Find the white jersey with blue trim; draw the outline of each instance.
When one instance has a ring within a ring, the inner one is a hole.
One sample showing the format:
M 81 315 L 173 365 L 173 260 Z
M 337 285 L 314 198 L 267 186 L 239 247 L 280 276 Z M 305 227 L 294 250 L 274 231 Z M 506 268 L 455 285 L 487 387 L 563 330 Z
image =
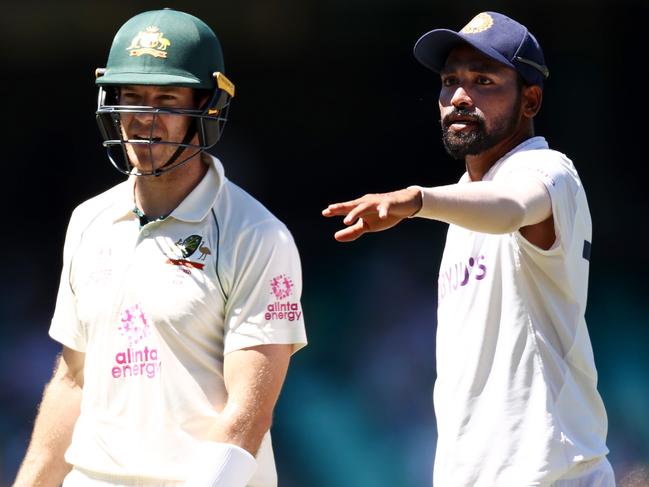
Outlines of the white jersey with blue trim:
M 301 303 L 301 267 L 298 252 L 288 228 L 257 201 L 226 178 L 220 162 L 212 156 L 206 176 L 168 217 L 142 225 L 133 211 L 134 177 L 75 208 L 66 235 L 62 277 L 49 335 L 67 347 L 85 353 L 84 386 L 80 413 L 66 457 L 70 464 L 92 472 L 111 475 L 184 480 L 196 451 L 223 407 L 227 397 L 223 381 L 223 356 L 231 351 L 262 344 L 293 344 L 295 351 L 307 344 Z M 270 436 L 266 435 L 257 456 L 259 468 L 250 485 L 270 487 L 277 483 Z

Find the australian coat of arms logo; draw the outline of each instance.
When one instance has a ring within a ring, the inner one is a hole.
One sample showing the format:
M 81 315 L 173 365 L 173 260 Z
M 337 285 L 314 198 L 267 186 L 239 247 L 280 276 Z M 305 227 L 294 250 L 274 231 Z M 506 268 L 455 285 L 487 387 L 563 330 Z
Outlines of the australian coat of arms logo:
M 188 259 L 198 251 L 200 254 L 197 260 L 205 261 L 207 256 L 211 255 L 211 250 L 205 243 L 202 237 L 198 235 L 191 235 L 185 238 L 179 238 L 174 244 L 177 254 L 175 258 L 169 258 L 166 262 L 180 267 L 184 272 L 189 273 L 189 269 L 192 268 L 203 270 L 205 264 L 190 260 Z
M 125 49 L 129 51 L 129 56 L 141 56 L 146 54 L 156 57 L 167 58 L 167 49 L 171 44 L 170 40 L 164 37 L 163 34 L 157 26 L 149 26 L 144 31 L 140 31 L 132 40 L 130 45 Z

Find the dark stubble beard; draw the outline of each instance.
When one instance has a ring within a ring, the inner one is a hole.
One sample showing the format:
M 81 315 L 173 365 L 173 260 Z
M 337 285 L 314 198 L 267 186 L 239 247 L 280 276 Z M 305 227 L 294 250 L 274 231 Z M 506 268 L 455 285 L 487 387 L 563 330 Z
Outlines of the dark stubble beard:
M 492 129 L 488 131 L 486 127 L 485 119 L 476 112 L 457 108 L 445 116 L 441 123 L 443 144 L 448 154 L 456 160 L 463 160 L 469 155 L 477 155 L 493 147 L 509 135 L 515 130 L 518 121 L 517 117 L 521 104 L 521 98 L 518 94 L 511 112 L 494 120 Z M 474 122 L 470 131 L 453 132 L 448 129 L 452 123 L 450 116 L 459 116 L 468 118 Z

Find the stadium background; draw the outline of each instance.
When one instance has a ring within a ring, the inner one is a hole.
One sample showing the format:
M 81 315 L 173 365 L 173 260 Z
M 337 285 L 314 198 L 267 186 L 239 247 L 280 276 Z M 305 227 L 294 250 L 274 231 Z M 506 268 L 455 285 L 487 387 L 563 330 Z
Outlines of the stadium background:
M 436 103 L 438 80 L 414 60 L 411 49 L 419 35 L 434 27 L 460 28 L 481 10 L 499 10 L 529 25 L 543 46 L 551 73 L 536 131 L 574 160 L 587 190 L 594 224 L 588 320 L 600 377 L 600 389 L 608 409 L 610 458 L 619 476 L 649 458 L 649 368 L 646 285 L 649 260 L 647 250 L 646 147 L 646 76 L 639 70 L 647 58 L 643 32 L 649 12 L 647 0 L 440 2 L 417 0 L 282 0 L 153 2 L 99 1 L 38 2 L 8 1 L 0 20 L 4 127 L 1 158 L 6 188 L 1 192 L 6 221 L 2 239 L 3 273 L 0 296 L 0 486 L 10 485 L 26 446 L 38 401 L 59 347 L 46 336 L 58 281 L 65 226 L 73 206 L 122 179 L 106 160 L 94 119 L 95 99 L 94 68 L 104 65 L 113 34 L 126 19 L 143 10 L 169 6 L 195 14 L 212 26 L 223 44 L 227 73 L 238 89 L 223 139 L 213 151 L 223 160 L 228 176 L 253 194 L 289 226 L 300 249 L 304 273 L 303 303 L 311 345 L 295 356 L 276 413 L 274 434 L 281 487 L 417 487 L 429 485 L 436 437 L 431 395 L 434 378 L 436 275 L 446 229 L 441 223 L 412 220 L 389 232 L 341 245 L 331 237 L 341 222 L 321 218 L 320 212 L 328 203 L 412 184 L 433 185 L 454 183 L 463 168 L 445 155 L 440 142 Z

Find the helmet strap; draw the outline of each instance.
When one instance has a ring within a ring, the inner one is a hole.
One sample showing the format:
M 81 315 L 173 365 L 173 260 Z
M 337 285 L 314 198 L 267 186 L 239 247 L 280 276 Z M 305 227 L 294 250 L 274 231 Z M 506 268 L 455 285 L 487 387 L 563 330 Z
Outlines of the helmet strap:
M 175 162 L 187 147 L 185 147 L 186 143 L 187 145 L 197 132 L 196 125 L 196 120 L 192 119 L 185 135 L 181 143 L 184 145 L 179 145 L 168 161 L 159 168 L 154 169 L 153 174 L 155 176 L 159 176 L 163 171 L 162 170 L 166 168 Z

